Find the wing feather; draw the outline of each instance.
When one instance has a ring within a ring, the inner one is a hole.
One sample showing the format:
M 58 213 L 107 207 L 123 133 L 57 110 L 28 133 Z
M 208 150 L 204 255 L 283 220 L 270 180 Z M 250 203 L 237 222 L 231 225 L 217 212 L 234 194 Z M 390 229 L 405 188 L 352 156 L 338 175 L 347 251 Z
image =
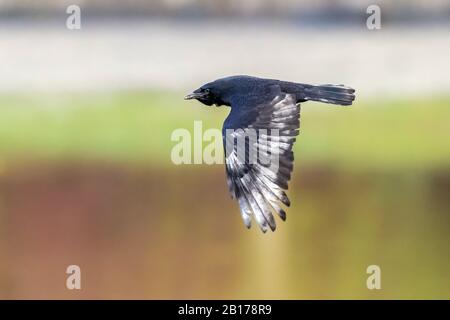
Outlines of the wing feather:
M 294 158 L 292 149 L 299 131 L 300 123 L 300 106 L 296 104 L 295 97 L 281 92 L 278 87 L 276 94 L 270 97 L 266 103 L 232 106 L 232 110 L 224 125 L 224 142 L 225 148 L 233 146 L 231 150 L 225 150 L 226 156 L 226 169 L 228 185 L 231 196 L 238 201 L 242 217 L 246 226 L 251 228 L 252 215 L 264 233 L 270 228 L 273 232 L 277 228 L 273 213 L 277 214 L 282 220 L 286 220 L 286 213 L 282 206 L 290 207 L 290 201 L 284 190 L 287 190 L 293 167 Z M 235 143 L 240 140 L 245 142 L 245 160 L 239 159 Z M 256 141 L 251 142 L 243 136 L 246 129 L 257 129 Z M 262 161 L 250 162 L 250 154 L 256 154 L 267 158 L 268 162 Z M 272 161 L 278 161 L 277 165 L 273 166 Z

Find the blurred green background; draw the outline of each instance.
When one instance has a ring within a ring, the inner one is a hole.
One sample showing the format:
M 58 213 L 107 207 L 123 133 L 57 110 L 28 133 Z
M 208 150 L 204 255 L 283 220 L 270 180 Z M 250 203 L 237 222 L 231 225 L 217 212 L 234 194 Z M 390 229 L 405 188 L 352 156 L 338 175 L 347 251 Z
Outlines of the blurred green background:
M 96 21 L 101 10 L 93 12 L 81 34 L 59 36 L 61 26 L 36 19 L 10 22 L 23 12 L 12 4 L 3 6 L 3 54 L 6 75 L 2 76 L 0 98 L 0 298 L 13 299 L 19 298 L 232 299 L 450 299 L 450 126 L 450 95 L 443 57 L 448 57 L 448 25 L 439 25 L 437 37 L 432 28 L 418 31 L 418 39 L 429 39 L 429 55 L 444 49 L 430 63 L 421 52 L 408 54 L 416 46 L 412 38 L 405 38 L 400 26 L 388 24 L 376 36 L 359 28 L 360 19 L 339 31 L 283 26 L 303 39 L 320 38 L 303 63 L 292 60 L 293 70 L 280 67 L 277 59 L 250 56 L 245 62 L 213 62 L 208 70 L 183 69 L 177 58 L 202 65 L 208 55 L 197 56 L 188 45 L 173 58 L 170 47 L 149 47 L 142 53 L 167 52 L 167 61 L 141 57 L 137 51 L 148 27 L 146 19 L 131 17 L 132 21 L 142 21 L 130 30 L 141 30 L 137 42 L 124 42 L 128 50 L 116 56 L 107 53 L 119 48 L 123 34 L 115 35 L 123 21 L 117 17 L 94 28 L 88 22 Z M 193 131 L 193 121 L 203 120 L 203 128 L 220 128 L 229 109 L 208 107 L 182 100 L 185 93 L 213 77 L 215 63 L 222 73 L 251 73 L 276 77 L 288 76 L 300 82 L 343 82 L 357 89 L 357 99 L 353 107 L 339 107 L 315 103 L 302 104 L 301 132 L 295 147 L 295 169 L 288 193 L 292 203 L 286 223 L 279 221 L 276 233 L 263 234 L 254 226 L 250 231 L 243 226 L 237 205 L 229 198 L 223 165 L 174 165 L 170 160 L 172 131 L 181 127 Z M 167 32 L 169 39 L 183 39 L 180 29 L 186 27 L 199 31 L 197 15 L 180 24 L 179 18 L 172 18 L 157 32 Z M 244 16 L 244 33 L 265 32 L 269 37 L 263 47 L 285 41 L 275 31 Z M 69 291 L 65 286 L 67 265 L 78 264 L 82 271 L 82 291 Z M 366 289 L 366 267 L 378 264 L 382 275 L 382 290 Z M 50 51 L 67 53 L 60 42 L 78 50 L 71 60 L 44 60 Z M 23 51 L 34 38 L 52 45 L 48 52 Z M 319 47 L 324 68 L 308 65 Z M 340 54 L 340 39 L 349 37 L 356 42 Z M 236 19 L 228 7 L 210 15 Z M 106 34 L 113 43 L 98 46 L 83 37 L 103 40 Z M 59 5 L 49 6 L 38 14 L 51 17 Z M 367 66 L 376 56 L 384 58 L 371 73 Z M 330 69 L 335 58 L 344 63 L 341 69 Z M 91 64 L 79 75 L 75 70 L 88 60 Z M 321 10 L 326 16 L 335 6 L 324 5 Z M 278 18 L 270 22 L 278 26 L 286 18 Z M 205 43 L 205 49 L 214 52 L 213 44 Z M 261 14 L 264 24 L 268 18 L 264 8 Z M 157 10 L 158 18 L 171 15 Z M 332 23 L 343 23 L 337 17 L 332 15 Z M 349 18 L 357 10 L 350 5 Z M 330 46 L 321 45 L 330 37 Z M 254 9 L 252 19 L 260 12 Z

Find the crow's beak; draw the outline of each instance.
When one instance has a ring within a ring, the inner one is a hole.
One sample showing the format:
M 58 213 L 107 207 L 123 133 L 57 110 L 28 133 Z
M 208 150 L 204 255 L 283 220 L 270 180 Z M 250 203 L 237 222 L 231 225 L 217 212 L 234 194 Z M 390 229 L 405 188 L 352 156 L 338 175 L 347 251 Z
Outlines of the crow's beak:
M 200 92 L 194 92 L 190 94 L 189 94 L 184 97 L 185 100 L 198 99 L 206 96 L 207 94 L 208 93 Z

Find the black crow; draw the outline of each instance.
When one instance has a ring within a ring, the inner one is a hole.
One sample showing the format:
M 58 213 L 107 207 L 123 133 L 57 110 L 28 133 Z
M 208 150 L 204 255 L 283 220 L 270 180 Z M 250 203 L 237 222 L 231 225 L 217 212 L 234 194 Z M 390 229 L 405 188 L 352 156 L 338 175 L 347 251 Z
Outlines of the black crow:
M 266 232 L 269 228 L 274 232 L 276 225 L 272 212 L 276 212 L 282 220 L 286 220 L 286 214 L 280 204 L 290 207 L 290 202 L 284 190 L 287 190 L 293 167 L 294 156 L 292 149 L 294 143 L 299 132 L 300 120 L 300 102 L 315 101 L 346 106 L 351 105 L 355 98 L 354 89 L 341 85 L 319 85 L 319 86 L 246 76 L 233 76 L 220 79 L 204 85 L 185 97 L 185 99 L 195 99 L 206 105 L 227 106 L 231 107 L 231 111 L 224 123 L 222 132 L 225 150 L 226 170 L 228 185 L 232 198 L 238 201 L 244 222 L 247 227 L 251 228 L 251 217 L 254 216 L 262 231 Z M 265 150 L 267 159 L 277 161 L 276 166 L 260 161 L 250 161 L 249 150 Z M 245 145 L 245 152 L 244 156 L 239 157 L 235 143 L 241 138 Z M 249 130 L 256 131 L 256 139 L 252 141 L 248 135 Z

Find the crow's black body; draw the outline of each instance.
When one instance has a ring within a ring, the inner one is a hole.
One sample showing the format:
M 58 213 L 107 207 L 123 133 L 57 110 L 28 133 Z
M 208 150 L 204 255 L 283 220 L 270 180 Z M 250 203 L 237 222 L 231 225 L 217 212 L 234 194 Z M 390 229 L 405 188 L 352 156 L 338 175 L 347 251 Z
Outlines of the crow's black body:
M 234 147 L 226 151 L 226 169 L 229 189 L 232 197 L 238 201 L 244 221 L 247 227 L 251 227 L 251 217 L 254 216 L 263 232 L 267 232 L 268 226 L 274 232 L 276 225 L 272 212 L 276 212 L 285 221 L 286 215 L 280 204 L 291 205 L 285 191 L 291 176 L 294 158 L 292 149 L 300 124 L 300 102 L 315 101 L 340 105 L 351 105 L 355 97 L 353 89 L 340 85 L 324 85 L 318 86 L 245 76 L 234 76 L 217 80 L 201 87 L 185 98 L 196 99 L 206 105 L 231 106 L 231 111 L 224 123 L 223 130 L 224 147 L 242 138 L 246 145 L 246 155 L 243 160 L 239 157 Z M 276 167 L 265 164 L 249 162 L 248 152 L 251 148 L 266 150 L 270 157 L 277 161 Z M 258 132 L 256 140 L 251 142 L 242 130 L 254 130 Z

